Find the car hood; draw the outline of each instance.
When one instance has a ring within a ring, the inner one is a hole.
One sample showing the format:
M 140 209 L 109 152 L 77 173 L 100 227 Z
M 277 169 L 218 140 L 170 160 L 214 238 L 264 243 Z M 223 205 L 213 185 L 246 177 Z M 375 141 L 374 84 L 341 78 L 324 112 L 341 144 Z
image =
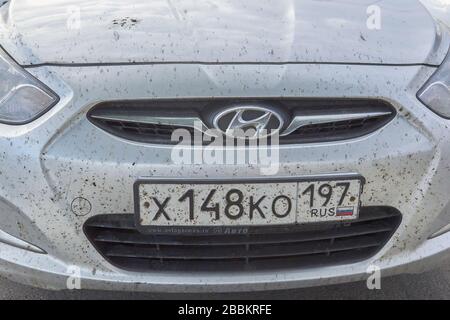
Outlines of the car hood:
M 179 63 L 183 62 L 220 63 L 312 63 L 321 62 L 344 63 L 408 64 L 438 64 L 443 60 L 444 51 L 436 54 L 443 45 L 436 23 L 426 9 L 417 0 L 332 0 L 169 0 L 105 1 L 85 0 L 17 0 L 4 3 L 0 10 L 0 43 L 21 65 L 52 63 L 56 64 L 111 63 Z

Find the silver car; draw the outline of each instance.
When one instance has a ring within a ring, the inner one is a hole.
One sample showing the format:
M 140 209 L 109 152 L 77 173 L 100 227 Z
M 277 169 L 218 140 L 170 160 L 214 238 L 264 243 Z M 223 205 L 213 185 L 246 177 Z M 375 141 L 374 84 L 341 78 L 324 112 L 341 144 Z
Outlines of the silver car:
M 72 288 L 180 292 L 207 292 L 284 289 L 367 279 L 376 272 L 381 277 L 401 273 L 419 272 L 438 265 L 450 256 L 450 5 L 448 1 L 296 0 L 258 1 L 181 0 L 123 1 L 13 0 L 0 3 L 0 275 L 19 282 L 50 289 Z

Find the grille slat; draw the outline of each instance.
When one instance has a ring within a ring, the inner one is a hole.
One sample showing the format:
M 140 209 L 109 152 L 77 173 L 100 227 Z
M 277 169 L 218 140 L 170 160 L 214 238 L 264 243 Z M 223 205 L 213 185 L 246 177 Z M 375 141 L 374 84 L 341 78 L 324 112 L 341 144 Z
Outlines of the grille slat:
M 95 220 L 91 221 L 89 227 L 101 228 L 106 229 L 118 229 L 131 230 L 135 230 L 135 225 L 133 220 L 129 219 L 127 218 L 129 217 L 122 217 L 122 219 L 106 220 Z
M 263 234 L 248 236 L 237 236 L 233 237 L 225 236 L 215 236 L 213 240 L 209 241 L 199 237 L 179 236 L 166 236 L 162 235 L 156 236 L 142 234 L 138 234 L 131 232 L 121 232 L 117 231 L 113 232 L 99 230 L 94 240 L 100 242 L 120 243 L 141 244 L 149 244 L 170 245 L 175 244 L 181 246 L 186 245 L 211 246 L 238 245 L 244 242 L 250 244 L 290 243 L 329 239 L 330 238 L 341 238 L 379 233 L 391 231 L 391 225 L 385 222 L 368 225 L 359 225 L 355 226 L 350 230 L 343 230 L 340 228 L 335 230 L 322 232 L 318 231 L 301 233 Z
M 85 234 L 103 256 L 111 263 L 120 268 L 133 271 L 173 270 L 182 271 L 208 270 L 212 272 L 222 270 L 251 270 L 330 265 L 355 262 L 368 258 L 380 250 L 396 230 L 401 220 L 401 215 L 396 209 L 388 207 L 363 207 L 358 220 L 342 223 L 320 223 L 286 226 L 256 227 L 245 227 L 247 234 L 229 233 L 229 226 L 221 230 L 228 233 L 217 233 L 217 228 L 200 227 L 206 230 L 216 230 L 212 233 L 197 234 L 192 232 L 193 227 L 182 229 L 170 227 L 159 227 L 152 233 L 141 233 L 134 226 L 134 214 L 116 214 L 95 216 L 86 221 L 84 226 Z M 244 230 L 238 226 L 235 230 Z
M 197 270 L 205 272 L 215 272 L 225 270 L 231 272 L 249 271 L 282 268 L 286 269 L 290 268 L 309 267 L 317 267 L 329 265 L 328 259 L 332 259 L 335 265 L 345 263 L 354 259 L 354 254 L 353 250 L 342 251 L 333 252 L 325 260 L 323 254 L 288 257 L 255 259 L 215 260 L 204 261 L 192 260 L 166 260 L 163 262 L 159 259 L 125 258 L 115 257 L 115 262 L 119 265 L 126 265 L 130 267 L 130 270 L 143 271 L 155 270 L 174 271 L 178 272 L 183 271 L 195 272 Z M 368 258 L 377 252 L 378 248 L 375 247 L 364 252 L 364 257 Z
M 109 257 L 125 257 L 155 259 L 191 259 L 196 260 L 237 259 L 241 258 L 284 257 L 326 253 L 374 247 L 378 246 L 380 241 L 380 236 L 365 236 L 359 239 L 350 239 L 340 240 L 333 243 L 327 241 L 308 243 L 284 245 L 270 245 L 246 248 L 246 245 L 241 245 L 218 247 L 199 247 L 185 246 L 180 248 L 175 246 L 167 247 L 162 246 L 158 248 L 147 247 L 116 245 L 109 248 L 105 254 Z

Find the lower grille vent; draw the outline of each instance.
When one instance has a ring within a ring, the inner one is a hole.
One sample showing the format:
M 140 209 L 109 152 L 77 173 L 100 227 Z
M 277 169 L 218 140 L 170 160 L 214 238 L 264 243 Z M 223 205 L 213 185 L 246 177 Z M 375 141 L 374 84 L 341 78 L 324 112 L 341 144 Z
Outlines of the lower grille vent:
M 358 220 L 344 223 L 321 223 L 291 226 L 255 227 L 244 228 L 248 233 L 226 231 L 230 228 L 223 227 L 223 234 L 214 229 L 214 233 L 198 234 L 181 233 L 171 234 L 169 229 L 161 233 L 142 234 L 134 227 L 134 214 L 116 214 L 93 216 L 84 225 L 85 234 L 101 254 L 112 264 L 120 268 L 133 271 L 173 270 L 180 271 L 229 271 L 311 267 L 352 263 L 369 258 L 381 249 L 390 238 L 400 224 L 401 216 L 397 210 L 389 207 L 363 207 Z

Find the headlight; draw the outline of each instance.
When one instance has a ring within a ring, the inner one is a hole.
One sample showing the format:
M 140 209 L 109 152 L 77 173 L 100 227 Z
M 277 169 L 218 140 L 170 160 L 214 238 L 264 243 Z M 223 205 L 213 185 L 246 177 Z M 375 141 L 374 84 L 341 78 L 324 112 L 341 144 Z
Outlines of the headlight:
M 59 98 L 56 94 L 14 62 L 7 53 L 0 49 L 0 123 L 16 125 L 27 123 L 37 118 L 47 111 L 58 102 Z
M 450 119 L 450 49 L 447 56 L 442 64 L 439 68 L 427 82 L 424 86 L 418 93 L 418 97 L 424 104 L 430 108 L 435 112 L 441 116 L 445 118 Z

